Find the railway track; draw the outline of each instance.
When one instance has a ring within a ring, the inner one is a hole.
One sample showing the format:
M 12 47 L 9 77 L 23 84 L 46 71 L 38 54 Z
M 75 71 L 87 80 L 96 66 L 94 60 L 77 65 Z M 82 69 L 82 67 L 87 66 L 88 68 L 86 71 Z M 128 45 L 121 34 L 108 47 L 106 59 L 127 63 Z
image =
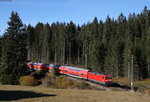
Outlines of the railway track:
M 66 77 L 69 78 L 71 80 L 76 81 L 80 81 L 78 82 L 82 81 L 90 85 L 91 86 L 96 88 L 97 89 L 104 91 L 111 91 L 111 88 L 98 84 L 93 82 L 81 79 L 76 78 L 69 76 Z
M 78 82 L 82 81 L 88 84 L 93 87 L 94 87 L 99 90 L 104 91 L 110 91 L 114 90 L 123 91 L 130 91 L 131 89 L 130 88 L 123 85 L 117 83 L 113 83 L 114 85 L 108 87 L 100 84 L 98 83 L 96 83 L 82 79 L 77 78 L 70 76 L 67 75 L 67 79 L 68 78 L 74 81 L 80 81 Z

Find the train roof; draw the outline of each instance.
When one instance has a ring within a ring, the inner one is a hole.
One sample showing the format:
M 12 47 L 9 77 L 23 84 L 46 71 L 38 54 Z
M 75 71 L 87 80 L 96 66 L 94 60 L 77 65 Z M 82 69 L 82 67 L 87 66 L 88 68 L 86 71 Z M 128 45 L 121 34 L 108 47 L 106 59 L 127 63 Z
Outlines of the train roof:
M 67 68 L 68 68 L 72 70 L 81 71 L 88 71 L 90 70 L 86 69 L 76 67 L 66 66 L 61 66 Z
M 53 67 L 54 65 L 53 64 L 49 64 L 49 67 Z
M 44 63 L 32 63 L 35 65 L 42 65 Z
M 94 72 L 96 71 L 91 71 L 89 72 L 97 75 L 109 75 L 105 73 Z

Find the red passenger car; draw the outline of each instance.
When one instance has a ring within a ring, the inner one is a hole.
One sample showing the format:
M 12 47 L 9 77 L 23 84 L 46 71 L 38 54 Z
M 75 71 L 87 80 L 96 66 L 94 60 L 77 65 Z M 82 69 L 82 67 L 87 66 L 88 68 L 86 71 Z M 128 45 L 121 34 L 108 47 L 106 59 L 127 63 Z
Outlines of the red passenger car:
M 83 70 L 79 72 L 79 76 L 83 79 L 86 79 L 87 81 L 88 77 L 88 70 Z
M 75 67 L 65 66 L 60 66 L 59 69 L 59 73 L 74 77 L 88 80 L 98 83 L 106 85 L 110 85 L 112 82 L 112 76 L 110 75 L 105 74 L 96 72 L 90 72 L 89 70 Z
M 27 68 L 37 70 L 43 70 L 48 71 L 49 69 L 49 64 L 38 63 L 34 63 L 31 62 L 27 63 Z
M 69 72 L 68 68 L 67 68 L 64 66 L 60 66 L 59 69 L 59 73 L 64 74 L 68 74 L 68 70 Z
M 80 78 L 87 79 L 87 74 L 88 70 L 87 69 L 83 69 L 75 67 L 67 66 L 60 66 L 59 69 L 59 73 L 68 75 L 69 76 Z

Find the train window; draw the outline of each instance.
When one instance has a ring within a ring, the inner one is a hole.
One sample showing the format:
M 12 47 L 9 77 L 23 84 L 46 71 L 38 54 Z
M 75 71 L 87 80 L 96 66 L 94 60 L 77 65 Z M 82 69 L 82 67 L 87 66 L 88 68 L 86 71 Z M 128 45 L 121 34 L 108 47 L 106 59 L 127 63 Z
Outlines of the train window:
M 82 74 L 81 75 L 86 76 L 88 75 L 84 73 L 80 73 Z
M 106 76 L 106 79 L 112 79 L 112 77 L 110 76 Z
M 66 70 L 64 70 L 64 72 L 69 72 Z

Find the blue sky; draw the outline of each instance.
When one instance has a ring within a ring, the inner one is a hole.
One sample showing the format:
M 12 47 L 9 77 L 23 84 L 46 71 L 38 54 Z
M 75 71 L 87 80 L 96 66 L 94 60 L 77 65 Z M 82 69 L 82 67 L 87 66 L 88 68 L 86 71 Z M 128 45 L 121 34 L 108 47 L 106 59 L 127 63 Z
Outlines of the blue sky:
M 118 15 L 122 12 L 125 16 L 128 16 L 130 12 L 131 13 L 135 12 L 136 13 L 140 13 L 143 9 L 145 5 L 150 9 L 150 0 L 12 0 L 12 2 L 1 2 L 4 0 L 0 0 L 0 35 L 2 35 L 5 29 L 8 27 L 7 22 L 9 21 L 10 13 L 13 11 L 17 11 L 24 24 L 31 24 L 34 26 L 38 21 L 45 23 L 47 22 L 51 24 L 52 23 L 57 21 L 62 22 L 69 22 L 72 20 L 74 23 L 82 25 L 84 23 L 90 22 L 96 17 L 97 17 L 99 21 L 101 19 L 104 21 L 108 15 L 112 18 L 113 18 L 117 19 Z

